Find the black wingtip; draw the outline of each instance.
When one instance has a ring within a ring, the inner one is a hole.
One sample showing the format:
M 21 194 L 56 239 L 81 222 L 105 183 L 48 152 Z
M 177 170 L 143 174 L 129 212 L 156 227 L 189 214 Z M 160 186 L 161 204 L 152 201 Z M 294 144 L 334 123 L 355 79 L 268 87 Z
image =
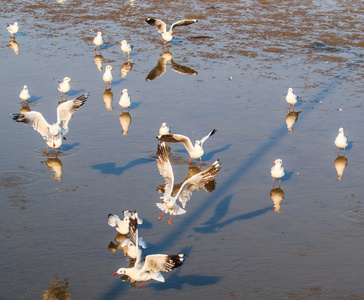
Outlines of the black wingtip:
M 24 115 L 22 114 L 11 114 L 9 115 L 14 121 L 19 122 L 23 122 L 24 120 Z
M 210 136 L 216 133 L 217 131 L 217 129 L 213 129 L 213 130 L 210 135 Z

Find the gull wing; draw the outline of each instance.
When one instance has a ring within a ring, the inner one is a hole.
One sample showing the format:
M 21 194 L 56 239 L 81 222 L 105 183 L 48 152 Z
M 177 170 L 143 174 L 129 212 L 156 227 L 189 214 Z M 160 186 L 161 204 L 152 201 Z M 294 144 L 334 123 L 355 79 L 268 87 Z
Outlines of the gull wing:
M 180 134 L 167 134 L 165 135 L 161 135 L 157 136 L 157 139 L 162 142 L 173 143 L 182 143 L 189 152 L 193 149 L 193 145 L 188 137 L 185 136 Z
M 166 72 L 166 68 L 165 59 L 163 58 L 158 58 L 158 60 L 157 64 L 150 72 L 146 78 L 146 81 L 150 81 L 155 79 L 159 77 L 165 73 Z
M 171 255 L 163 254 L 156 254 L 152 255 L 148 255 L 145 260 L 144 267 L 143 265 L 142 271 L 147 272 L 156 273 L 160 271 L 167 272 L 179 267 L 183 264 L 184 260 L 184 254 Z M 163 280 L 164 282 L 164 277 Z
M 198 22 L 198 20 L 194 19 L 187 19 L 185 20 L 181 20 L 176 22 L 172 24 L 170 28 L 170 32 L 172 32 L 174 27 L 181 26 L 186 26 L 191 24 L 194 23 Z
M 63 135 L 67 134 L 68 130 L 68 123 L 72 117 L 75 112 L 83 105 L 84 105 L 87 100 L 89 93 L 85 93 L 77 98 L 72 100 L 67 101 L 60 104 L 57 109 L 57 123 L 59 123 L 62 129 L 62 133 Z
M 169 198 L 171 196 L 173 188 L 174 182 L 174 176 L 172 167 L 170 162 L 168 156 L 164 142 L 160 145 L 158 145 L 157 156 L 157 163 L 158 169 L 161 175 L 164 177 L 165 181 L 165 189 L 164 196 L 165 198 Z
M 38 112 L 34 111 L 29 111 L 31 112 L 26 112 L 22 114 L 14 114 L 10 115 L 12 119 L 16 121 L 17 122 L 21 122 L 27 125 L 32 125 L 33 129 L 40 133 L 43 138 L 43 139 L 47 140 L 51 138 L 51 133 L 50 135 L 49 128 L 50 126 L 44 118 L 42 114 Z
M 167 32 L 166 31 L 166 24 L 162 21 L 158 19 L 152 18 L 148 18 L 145 20 L 149 25 L 157 27 L 159 33 Z
M 201 144 L 203 144 L 205 140 L 206 140 L 217 131 L 217 129 L 213 129 L 211 132 L 200 140 Z
M 114 215 L 110 214 L 109 213 L 107 221 L 108 223 L 111 227 L 115 227 L 120 221 L 121 223 L 120 217 L 119 219 L 118 215 Z
M 175 197 L 179 199 L 184 209 L 188 200 L 189 201 L 192 195 L 192 192 L 199 189 L 214 178 L 214 177 L 220 169 L 221 168 L 221 164 L 218 159 L 208 168 L 186 180 L 181 187 L 177 195 Z

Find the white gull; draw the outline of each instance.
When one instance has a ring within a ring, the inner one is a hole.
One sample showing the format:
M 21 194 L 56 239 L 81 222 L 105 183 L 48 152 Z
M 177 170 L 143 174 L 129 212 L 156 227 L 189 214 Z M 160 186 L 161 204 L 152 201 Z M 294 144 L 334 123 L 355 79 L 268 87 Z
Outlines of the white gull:
M 186 212 L 183 208 L 185 208 L 186 204 L 190 199 L 193 191 L 201 188 L 208 182 L 213 179 L 221 167 L 219 160 L 216 160 L 211 166 L 186 180 L 179 189 L 176 196 L 172 196 L 174 181 L 174 176 L 172 167 L 170 162 L 168 156 L 165 144 L 158 145 L 157 158 L 157 164 L 160 174 L 165 178 L 165 189 L 163 197 L 160 198 L 163 199 L 162 203 L 156 203 L 157 207 L 163 211 L 162 215 L 158 219 L 160 221 L 167 210 L 171 216 L 168 222 L 170 226 L 173 215 L 178 215 L 183 214 Z M 181 202 L 183 209 L 176 203 L 177 199 Z
M 281 187 L 281 178 L 285 175 L 284 168 L 282 165 L 282 161 L 281 159 L 277 159 L 271 164 L 274 164 L 271 169 L 271 175 L 273 178 L 273 188 L 274 186 L 274 181 L 275 179 L 279 179 L 279 187 Z
M 73 115 L 87 100 L 89 94 L 85 92 L 85 94 L 75 99 L 63 102 L 57 107 L 57 122 L 51 125 L 48 123 L 40 112 L 34 111 L 27 112 L 20 114 L 15 114 L 9 115 L 17 122 L 21 122 L 27 125 L 31 125 L 33 129 L 39 132 L 47 144 L 47 154 L 49 151 L 49 147 L 57 149 L 61 146 L 62 142 L 69 130 L 68 124 Z
M 344 129 L 342 128 L 340 128 L 338 132 L 338 133 L 337 137 L 336 137 L 334 142 L 336 146 L 337 148 L 338 146 L 338 155 L 341 147 L 342 148 L 344 149 L 344 156 L 345 154 L 345 149 L 348 144 L 348 140 L 347 136 L 344 135 Z

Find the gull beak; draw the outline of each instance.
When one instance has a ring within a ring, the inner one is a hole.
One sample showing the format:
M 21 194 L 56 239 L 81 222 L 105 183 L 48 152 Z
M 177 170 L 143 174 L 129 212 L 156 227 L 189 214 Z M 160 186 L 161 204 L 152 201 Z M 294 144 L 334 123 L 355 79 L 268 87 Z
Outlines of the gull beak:
M 272 162 L 272 164 L 275 164 L 275 162 Z
M 70 82 L 73 82 L 73 80 L 70 80 Z
M 117 275 L 119 273 L 116 272 L 112 275 Z

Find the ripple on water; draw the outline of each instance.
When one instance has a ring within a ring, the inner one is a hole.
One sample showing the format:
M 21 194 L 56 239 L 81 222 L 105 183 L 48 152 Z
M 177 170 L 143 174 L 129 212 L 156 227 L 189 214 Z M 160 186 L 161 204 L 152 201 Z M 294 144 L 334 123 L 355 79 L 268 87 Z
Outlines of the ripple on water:
M 77 142 L 76 144 L 70 145 L 63 145 L 57 149 L 57 151 L 56 153 L 56 149 L 50 148 L 49 147 L 49 151 L 48 155 L 46 152 L 48 147 L 44 146 L 40 147 L 34 150 L 34 154 L 38 156 L 45 157 L 61 157 L 70 155 L 73 153 L 75 148 L 78 144 Z
M 28 172 L 16 171 L 10 172 L 12 171 L 8 172 L 0 172 L 0 189 L 4 189 L 8 188 L 12 189 L 21 186 L 25 184 L 34 184 L 39 178 L 39 176 L 33 173 Z

